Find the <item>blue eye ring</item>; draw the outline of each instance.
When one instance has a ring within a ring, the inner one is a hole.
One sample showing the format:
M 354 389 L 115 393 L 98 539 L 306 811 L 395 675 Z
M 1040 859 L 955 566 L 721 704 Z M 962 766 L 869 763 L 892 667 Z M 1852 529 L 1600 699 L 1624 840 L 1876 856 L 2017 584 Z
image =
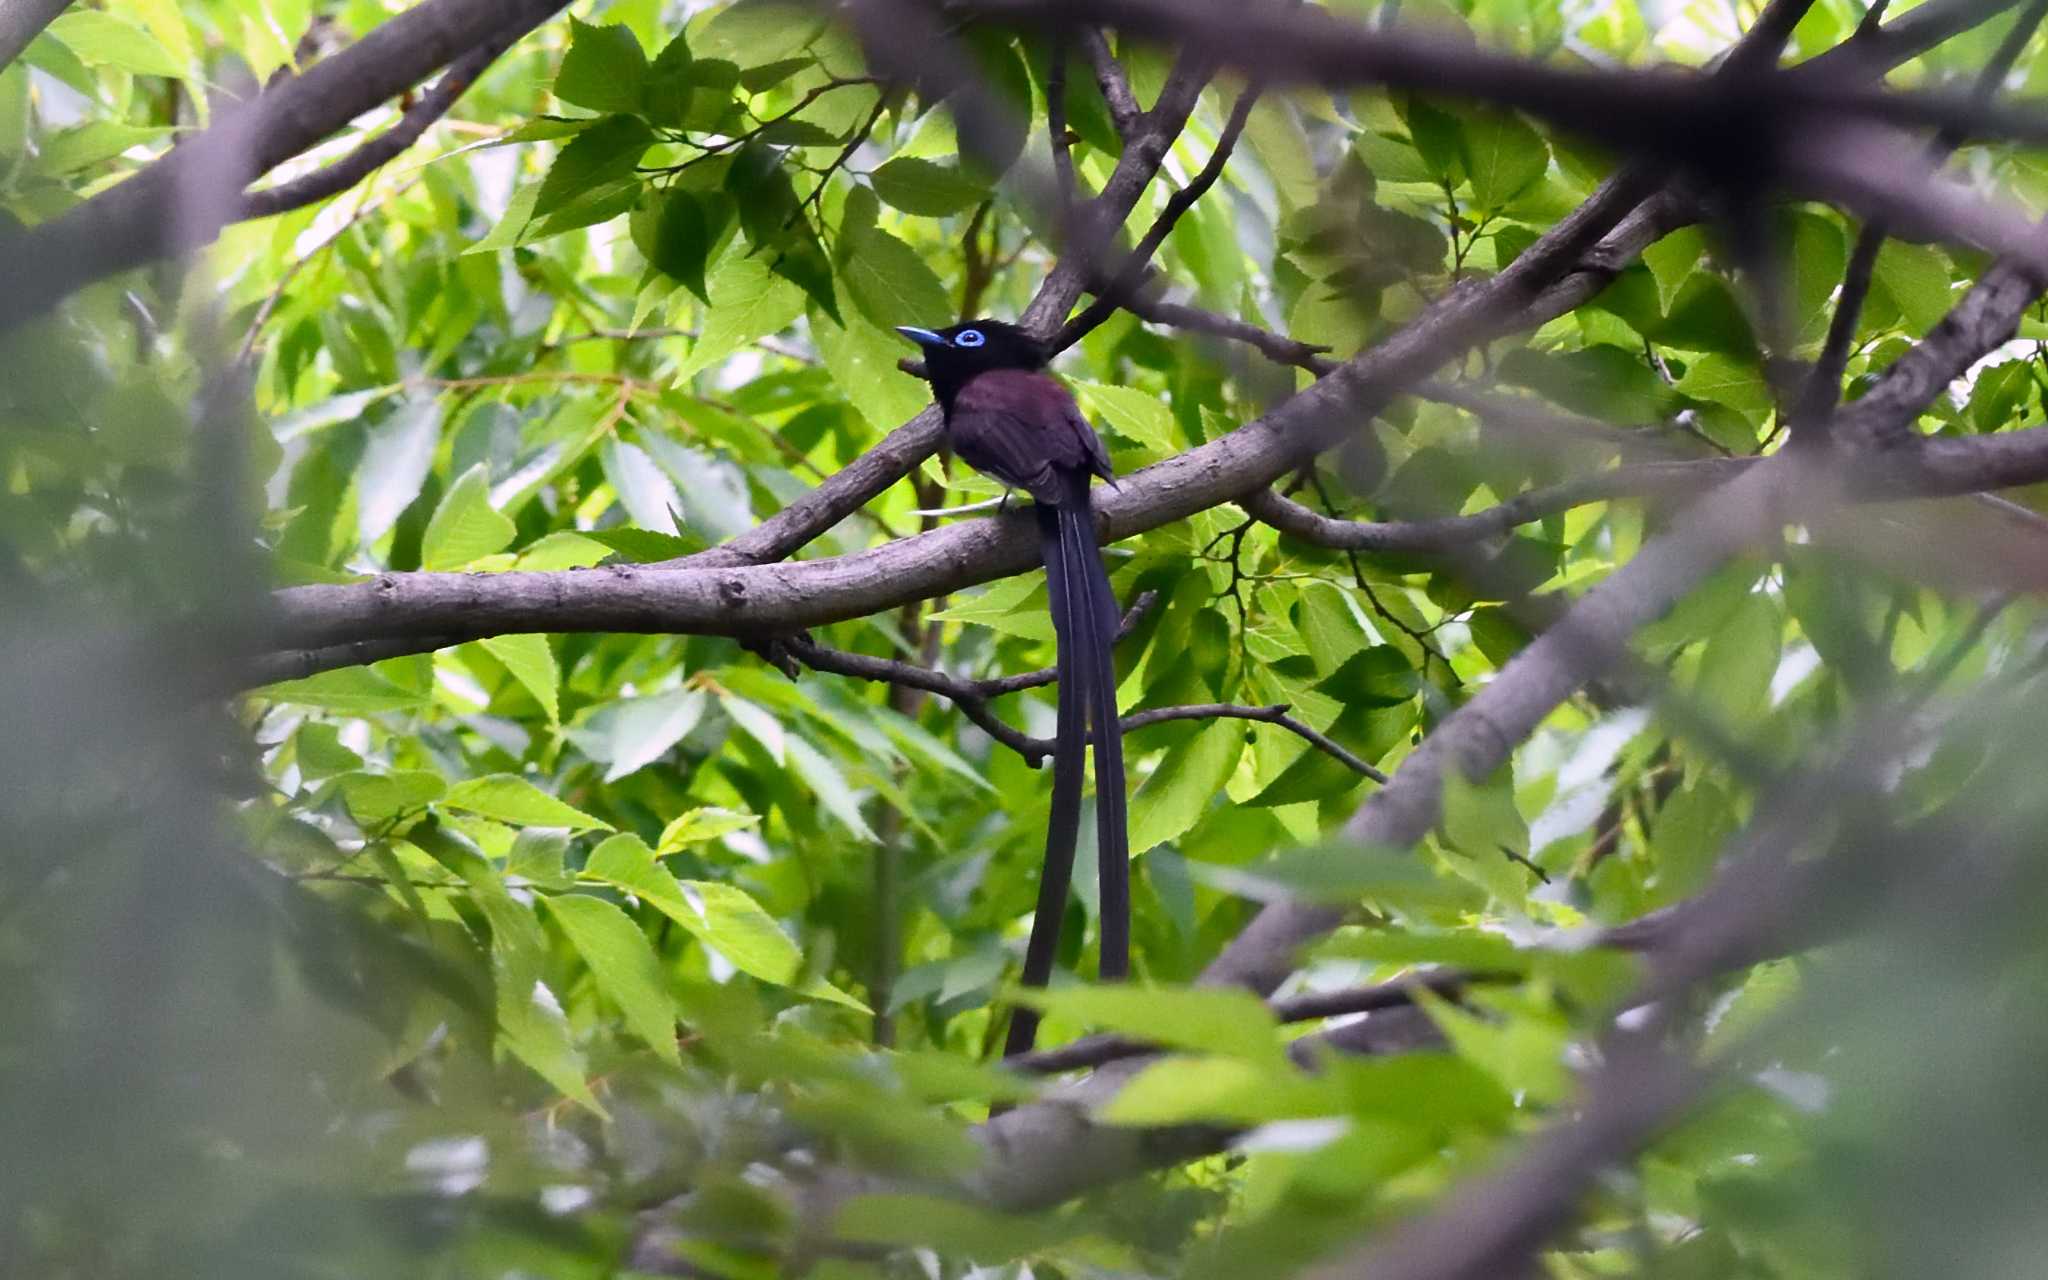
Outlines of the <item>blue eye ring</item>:
M 986 340 L 982 332 L 977 329 L 967 329 L 956 334 L 953 340 L 955 346 L 965 348 L 977 348 L 983 346 Z

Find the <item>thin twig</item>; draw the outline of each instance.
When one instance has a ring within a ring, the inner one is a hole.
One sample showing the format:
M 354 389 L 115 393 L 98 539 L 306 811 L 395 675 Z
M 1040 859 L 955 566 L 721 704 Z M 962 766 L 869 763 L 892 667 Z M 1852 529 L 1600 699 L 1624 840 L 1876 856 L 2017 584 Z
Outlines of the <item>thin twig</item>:
M 405 110 L 396 124 L 337 162 L 303 176 L 264 189 L 244 193 L 237 218 L 246 219 L 268 217 L 308 205 L 345 191 L 411 147 L 435 121 L 443 117 L 483 72 L 523 33 L 503 28 L 450 65 L 434 86 Z
M 1151 260 L 1179 220 L 1217 181 L 1229 160 L 1260 94 L 1259 86 L 1250 86 L 1240 94 L 1205 167 L 1184 187 L 1173 193 L 1143 238 L 1117 271 L 1098 290 L 1096 299 L 1082 312 L 1068 321 L 1048 343 L 1049 350 L 1063 351 L 1105 321 L 1142 281 Z

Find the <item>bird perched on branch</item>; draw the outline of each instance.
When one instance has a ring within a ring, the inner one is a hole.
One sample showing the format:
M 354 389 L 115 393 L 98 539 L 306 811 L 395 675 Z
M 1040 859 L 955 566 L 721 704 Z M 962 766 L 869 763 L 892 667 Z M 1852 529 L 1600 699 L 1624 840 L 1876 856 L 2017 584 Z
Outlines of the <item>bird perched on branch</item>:
M 940 330 L 900 327 L 898 332 L 919 344 L 953 451 L 967 464 L 1034 499 L 1057 645 L 1058 709 L 1051 806 L 1043 871 L 1023 972 L 1025 986 L 1044 986 L 1051 972 L 1074 862 L 1086 746 L 1092 741 L 1096 774 L 1100 921 L 1099 975 L 1106 980 L 1124 977 L 1129 965 L 1130 893 L 1125 781 L 1112 652 L 1120 615 L 1097 544 L 1090 494 L 1092 478 L 1115 479 L 1105 448 L 1065 386 L 1045 371 L 1048 356 L 1040 343 L 1018 327 L 992 320 L 973 320 Z M 1005 1050 L 1007 1056 L 1030 1050 L 1038 1021 L 1035 1011 L 1013 1013 Z

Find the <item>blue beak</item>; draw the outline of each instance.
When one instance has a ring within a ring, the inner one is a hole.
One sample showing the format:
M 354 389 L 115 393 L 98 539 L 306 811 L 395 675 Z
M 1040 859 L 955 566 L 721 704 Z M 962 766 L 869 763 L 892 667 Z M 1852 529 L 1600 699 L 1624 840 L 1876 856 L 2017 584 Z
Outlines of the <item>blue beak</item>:
M 910 326 L 898 326 L 895 331 L 923 347 L 947 347 L 951 345 L 948 339 L 933 330 Z

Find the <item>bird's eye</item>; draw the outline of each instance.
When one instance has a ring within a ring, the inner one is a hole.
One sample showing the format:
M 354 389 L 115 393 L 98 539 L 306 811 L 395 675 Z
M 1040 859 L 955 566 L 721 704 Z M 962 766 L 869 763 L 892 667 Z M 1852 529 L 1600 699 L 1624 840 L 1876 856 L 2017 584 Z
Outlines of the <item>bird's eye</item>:
M 966 329 L 955 335 L 954 344 L 959 347 L 968 348 L 978 348 L 985 344 L 985 338 L 982 332 L 976 329 Z

